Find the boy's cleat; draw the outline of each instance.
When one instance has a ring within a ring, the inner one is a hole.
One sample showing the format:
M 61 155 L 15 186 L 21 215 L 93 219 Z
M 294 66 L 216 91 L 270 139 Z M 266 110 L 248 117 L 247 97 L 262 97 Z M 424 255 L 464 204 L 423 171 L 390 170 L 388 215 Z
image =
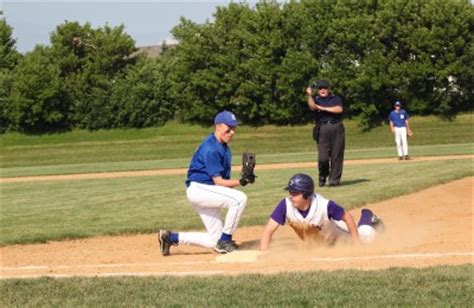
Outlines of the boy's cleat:
M 215 251 L 222 254 L 228 253 L 232 252 L 237 249 L 236 244 L 234 241 L 229 241 L 219 240 L 214 248 Z
M 171 232 L 167 230 L 160 230 L 158 234 L 158 240 L 160 247 L 160 251 L 163 256 L 168 256 L 170 253 L 170 247 L 178 244 L 173 243 L 170 238 L 170 234 Z

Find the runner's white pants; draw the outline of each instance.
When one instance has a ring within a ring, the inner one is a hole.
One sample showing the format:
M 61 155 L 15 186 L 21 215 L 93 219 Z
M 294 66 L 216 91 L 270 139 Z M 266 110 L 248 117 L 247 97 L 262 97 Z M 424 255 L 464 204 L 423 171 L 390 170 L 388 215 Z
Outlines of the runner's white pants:
M 399 157 L 408 155 L 407 131 L 406 127 L 395 127 L 395 139 L 397 150 L 398 155 Z
M 200 216 L 208 233 L 202 232 L 179 232 L 179 243 L 188 245 L 192 244 L 210 248 L 216 245 L 222 233 L 233 234 L 236 230 L 243 212 L 247 203 L 247 196 L 241 191 L 231 188 L 215 185 L 208 185 L 195 182 L 191 182 L 186 191 L 190 204 Z M 221 218 L 221 209 L 228 208 L 224 224 Z
M 341 237 L 346 240 L 350 240 L 351 238 L 348 227 L 344 221 L 340 220 L 336 221 L 337 220 L 331 220 L 331 226 L 329 229 L 330 236 L 335 236 L 336 238 Z M 366 225 L 359 225 L 358 228 L 359 238 L 362 242 L 367 243 L 372 242 L 375 237 L 375 230 L 372 226 Z

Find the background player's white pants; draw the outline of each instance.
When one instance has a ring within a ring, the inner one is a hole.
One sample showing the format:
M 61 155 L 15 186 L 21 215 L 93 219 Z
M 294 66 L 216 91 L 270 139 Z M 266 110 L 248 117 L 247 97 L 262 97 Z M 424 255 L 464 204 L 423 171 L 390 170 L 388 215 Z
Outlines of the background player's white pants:
M 395 131 L 395 139 L 398 155 L 399 157 L 408 155 L 408 154 L 407 132 L 406 127 L 394 127 Z
M 247 203 L 247 196 L 241 191 L 231 188 L 215 185 L 208 185 L 195 182 L 191 182 L 190 186 L 186 189 L 187 197 L 191 205 L 197 212 L 200 216 L 206 228 L 207 233 L 201 232 L 179 232 L 179 240 L 180 244 L 192 244 L 210 248 L 216 245 L 222 233 L 233 234 L 238 226 L 241 217 Z M 221 209 L 228 208 L 226 216 L 224 225 L 221 219 Z

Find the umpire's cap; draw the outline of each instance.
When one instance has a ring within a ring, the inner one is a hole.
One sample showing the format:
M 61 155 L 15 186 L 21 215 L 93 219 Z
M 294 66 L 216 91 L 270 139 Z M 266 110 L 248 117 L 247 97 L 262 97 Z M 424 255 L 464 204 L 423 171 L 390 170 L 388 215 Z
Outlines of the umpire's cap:
M 329 86 L 329 81 L 327 80 L 319 80 L 316 82 L 317 86 L 318 89 L 325 88 L 329 88 L 330 84 Z
M 303 197 L 306 199 L 314 193 L 314 182 L 312 178 L 308 175 L 306 174 L 298 173 L 291 177 L 288 183 L 287 187 L 283 188 L 291 192 L 301 192 L 303 193 Z

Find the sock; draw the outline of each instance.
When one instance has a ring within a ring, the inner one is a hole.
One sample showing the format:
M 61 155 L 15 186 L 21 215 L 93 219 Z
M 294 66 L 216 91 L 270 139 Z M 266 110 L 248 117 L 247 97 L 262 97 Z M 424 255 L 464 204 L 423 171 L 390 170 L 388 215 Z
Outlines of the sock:
M 362 209 L 361 212 L 361 216 L 359 221 L 358 226 L 365 225 L 373 226 L 372 225 L 372 220 L 373 212 L 368 209 Z
M 225 241 L 232 241 L 232 235 L 224 233 L 222 233 L 220 240 Z
M 170 235 L 170 239 L 173 243 L 178 244 L 179 242 L 179 233 L 175 233 L 171 232 Z

